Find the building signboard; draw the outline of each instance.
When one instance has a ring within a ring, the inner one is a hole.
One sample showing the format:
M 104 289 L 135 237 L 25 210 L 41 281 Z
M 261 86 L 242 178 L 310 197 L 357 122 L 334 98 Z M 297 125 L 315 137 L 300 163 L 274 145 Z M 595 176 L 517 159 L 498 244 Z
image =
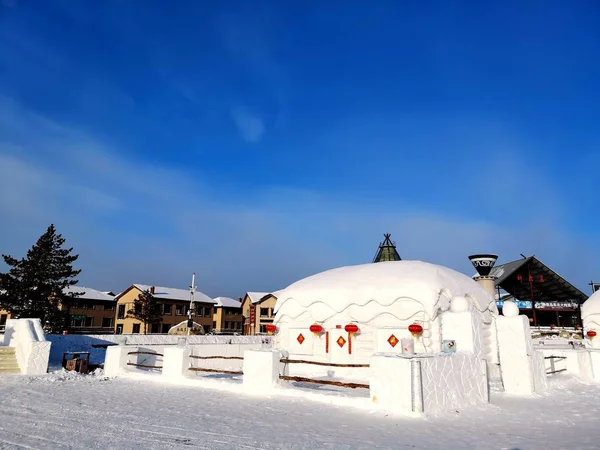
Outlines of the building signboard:
M 85 320 L 87 319 L 87 315 L 83 314 L 73 314 L 75 315 L 71 315 L 71 319 L 74 320 Z
M 516 301 L 517 305 L 520 309 L 532 309 L 532 302 L 530 301 Z M 497 300 L 496 302 L 498 308 L 502 308 L 504 303 L 504 300 Z
M 255 312 L 256 308 L 255 305 L 251 305 L 250 308 L 250 326 L 253 327 L 255 326 Z
M 542 310 L 560 310 L 569 309 L 574 310 L 579 309 L 579 305 L 577 301 L 571 300 L 566 301 L 535 301 L 535 309 Z

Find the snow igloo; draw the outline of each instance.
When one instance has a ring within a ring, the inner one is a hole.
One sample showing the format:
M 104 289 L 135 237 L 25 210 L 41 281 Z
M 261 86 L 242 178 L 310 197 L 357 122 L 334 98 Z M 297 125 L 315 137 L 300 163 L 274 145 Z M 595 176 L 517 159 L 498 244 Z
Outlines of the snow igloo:
M 495 332 L 495 319 L 498 314 L 495 299 L 477 282 L 465 275 L 443 266 L 417 261 L 402 260 L 343 267 L 326 271 L 295 282 L 280 292 L 275 309 L 275 347 L 286 351 L 291 358 L 339 364 L 368 363 L 374 353 L 403 353 L 402 340 L 413 340 L 415 353 L 437 353 L 442 351 L 442 333 L 444 312 L 451 310 L 458 312 L 470 310 L 481 328 L 481 357 L 489 361 L 497 361 L 497 344 Z M 415 329 L 414 324 L 423 331 L 414 335 L 408 328 Z
M 589 337 L 593 337 L 592 341 L 593 347 L 600 347 L 600 291 L 597 291 L 589 297 L 581 306 L 581 315 L 584 328 L 584 333 Z M 590 336 L 589 332 L 596 333 L 594 336 Z

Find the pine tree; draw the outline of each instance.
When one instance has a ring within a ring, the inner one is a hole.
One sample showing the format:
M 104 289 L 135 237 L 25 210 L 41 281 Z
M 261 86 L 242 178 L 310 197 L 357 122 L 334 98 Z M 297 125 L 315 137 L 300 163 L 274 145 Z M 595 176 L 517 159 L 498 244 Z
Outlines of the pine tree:
M 147 332 L 148 325 L 161 323 L 163 319 L 161 303 L 147 290 L 141 292 L 134 301 L 133 308 L 127 312 L 127 316 L 141 321 L 144 325 L 144 334 L 148 333 Z
M 61 234 L 57 234 L 55 228 L 52 223 L 46 231 L 37 241 L 27 253 L 26 258 L 18 259 L 8 255 L 2 255 L 4 261 L 10 268 L 7 273 L 0 273 L 0 303 L 17 318 L 40 318 L 45 328 L 53 332 L 58 332 L 70 328 L 69 307 L 73 298 L 80 294 L 76 292 L 65 294 L 65 289 L 77 283 L 76 277 L 82 271 L 73 269 L 73 263 L 77 260 L 79 255 L 71 255 L 73 248 L 63 248 L 65 241 Z

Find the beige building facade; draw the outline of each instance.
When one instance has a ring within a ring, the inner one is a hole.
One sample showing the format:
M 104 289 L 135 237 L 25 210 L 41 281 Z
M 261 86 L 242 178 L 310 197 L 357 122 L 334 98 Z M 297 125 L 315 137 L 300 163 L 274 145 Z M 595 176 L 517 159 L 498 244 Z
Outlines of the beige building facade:
M 275 305 L 277 301 L 277 292 L 273 293 L 259 292 L 247 292 L 242 300 L 242 311 L 244 323 L 244 335 L 267 334 L 266 325 L 273 323 Z
M 144 323 L 128 316 L 128 311 L 133 309 L 134 302 L 142 292 L 147 290 L 161 303 L 162 311 L 162 323 L 148 325 L 146 334 L 167 334 L 171 328 L 186 320 L 190 302 L 190 290 L 138 284 L 134 284 L 116 296 L 116 316 L 114 330 L 115 334 L 139 334 L 144 333 Z M 216 302 L 201 292 L 195 290 L 194 312 L 193 321 L 202 326 L 205 334 L 213 331 L 213 315 Z

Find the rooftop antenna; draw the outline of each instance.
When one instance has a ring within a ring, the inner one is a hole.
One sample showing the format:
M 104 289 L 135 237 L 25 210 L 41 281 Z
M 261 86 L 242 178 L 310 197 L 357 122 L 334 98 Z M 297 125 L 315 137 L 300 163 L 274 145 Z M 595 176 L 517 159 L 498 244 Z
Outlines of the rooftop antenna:
M 190 303 L 188 311 L 187 332 L 188 337 L 191 333 L 191 330 L 193 326 L 193 318 L 192 320 L 194 306 L 195 294 L 196 287 L 195 284 L 195 271 L 192 275 L 192 282 L 190 286 Z

